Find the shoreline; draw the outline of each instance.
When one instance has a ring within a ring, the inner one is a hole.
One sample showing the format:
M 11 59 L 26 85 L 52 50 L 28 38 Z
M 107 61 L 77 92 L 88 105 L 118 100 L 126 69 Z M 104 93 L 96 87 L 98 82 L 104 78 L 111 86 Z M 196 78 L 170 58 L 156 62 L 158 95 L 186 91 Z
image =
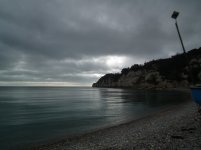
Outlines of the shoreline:
M 80 135 L 70 137 L 41 145 L 36 145 L 28 149 L 37 150 L 46 150 L 46 149 L 50 150 L 79 149 L 144 149 L 175 149 L 186 148 L 192 149 L 201 148 L 201 118 L 197 111 L 197 107 L 195 103 L 191 101 L 189 101 L 171 107 L 138 119 L 137 120 L 129 121 L 123 123 L 93 131 Z

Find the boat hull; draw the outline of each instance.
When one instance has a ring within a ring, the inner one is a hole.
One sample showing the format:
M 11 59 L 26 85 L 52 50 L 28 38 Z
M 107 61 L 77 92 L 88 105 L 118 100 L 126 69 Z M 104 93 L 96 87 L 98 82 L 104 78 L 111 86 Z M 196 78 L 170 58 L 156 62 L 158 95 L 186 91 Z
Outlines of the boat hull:
M 200 105 L 201 105 L 201 87 L 191 87 L 191 92 L 193 100 Z

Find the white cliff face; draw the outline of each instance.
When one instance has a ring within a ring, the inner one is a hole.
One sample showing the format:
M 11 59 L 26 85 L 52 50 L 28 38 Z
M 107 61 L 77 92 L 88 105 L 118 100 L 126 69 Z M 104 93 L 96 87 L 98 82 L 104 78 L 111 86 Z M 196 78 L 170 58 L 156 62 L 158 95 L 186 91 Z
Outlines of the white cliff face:
M 141 78 L 144 78 L 143 71 L 141 71 L 133 72 L 135 71 L 131 71 L 126 75 L 121 76 L 118 82 L 118 85 L 121 87 L 131 87 L 136 85 L 137 84 L 139 83 L 137 82 L 142 82 Z
M 157 84 L 161 82 L 162 82 L 162 78 L 159 72 L 157 71 L 150 71 L 146 73 L 145 77 L 145 81 L 148 83 L 153 84 Z

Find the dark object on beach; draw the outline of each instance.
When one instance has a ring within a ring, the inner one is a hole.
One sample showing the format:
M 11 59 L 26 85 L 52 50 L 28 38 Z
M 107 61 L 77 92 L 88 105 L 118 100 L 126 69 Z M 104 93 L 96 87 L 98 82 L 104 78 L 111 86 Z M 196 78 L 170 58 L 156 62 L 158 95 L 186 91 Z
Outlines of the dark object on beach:
M 171 138 L 178 139 L 184 139 L 184 137 L 179 135 L 172 135 Z
M 198 112 L 201 116 L 201 104 L 198 109 Z
M 194 127 L 190 127 L 192 128 L 182 128 L 181 131 L 192 131 L 197 129 Z
M 196 87 L 191 87 L 191 92 L 192 94 L 193 100 L 201 106 L 201 87 L 199 86 L 194 86 Z M 199 111 L 201 111 L 200 108 Z

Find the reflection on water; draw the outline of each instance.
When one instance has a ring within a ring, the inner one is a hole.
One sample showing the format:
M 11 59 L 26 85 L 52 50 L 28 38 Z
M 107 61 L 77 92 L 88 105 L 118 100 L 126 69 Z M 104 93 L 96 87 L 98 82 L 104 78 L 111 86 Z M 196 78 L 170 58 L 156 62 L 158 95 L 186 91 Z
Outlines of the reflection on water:
M 21 145 L 32 143 L 45 141 L 62 137 L 63 136 L 83 133 L 106 125 L 110 125 L 130 119 L 135 119 L 154 111 L 161 109 L 168 106 L 177 104 L 190 99 L 190 95 L 188 93 L 173 91 L 148 91 L 142 90 L 120 89 L 96 88 L 77 88 L 39 87 L 0 87 L 0 149 L 7 149 Z

